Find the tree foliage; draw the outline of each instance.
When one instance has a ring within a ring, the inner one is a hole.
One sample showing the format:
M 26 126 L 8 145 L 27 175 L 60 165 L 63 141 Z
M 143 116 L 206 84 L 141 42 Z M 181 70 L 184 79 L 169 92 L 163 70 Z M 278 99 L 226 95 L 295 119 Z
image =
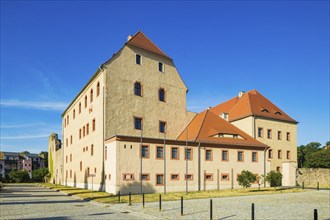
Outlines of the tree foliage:
M 12 182 L 19 183 L 28 182 L 30 181 L 30 177 L 28 172 L 25 170 L 20 170 L 18 171 L 14 170 L 10 172 L 8 176 L 11 183 Z
M 32 180 L 35 182 L 41 182 L 43 181 L 45 176 L 49 173 L 48 170 L 48 168 L 41 168 L 39 169 L 33 170 L 32 173 Z
M 275 188 L 282 185 L 282 179 L 283 175 L 280 172 L 276 171 L 271 171 L 266 175 L 265 179 L 270 185 L 271 187 L 275 187 Z
M 256 175 L 255 175 L 251 172 L 247 170 L 243 170 L 239 176 L 238 176 L 237 180 L 239 184 L 240 185 L 246 188 L 251 187 L 251 184 L 256 181 Z
M 328 149 L 320 148 L 321 144 L 317 142 L 312 142 L 306 145 L 307 146 L 302 145 L 298 147 L 297 152 L 298 167 L 301 168 L 330 168 L 330 157 Z M 326 147 L 329 142 L 329 140 L 326 144 Z

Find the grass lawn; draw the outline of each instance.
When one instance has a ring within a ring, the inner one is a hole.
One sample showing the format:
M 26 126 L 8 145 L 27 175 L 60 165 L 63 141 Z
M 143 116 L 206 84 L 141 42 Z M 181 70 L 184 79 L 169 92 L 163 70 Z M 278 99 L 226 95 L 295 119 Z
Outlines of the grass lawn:
M 169 201 L 180 200 L 182 195 L 185 201 L 191 199 L 212 198 L 222 197 L 239 196 L 256 195 L 271 194 L 292 193 L 305 191 L 297 188 L 289 189 L 283 188 L 279 188 L 276 190 L 273 188 L 261 188 L 260 191 L 255 188 L 247 188 L 249 189 L 220 190 L 200 191 L 190 192 L 187 194 L 184 192 L 172 192 L 165 194 L 161 193 L 162 197 L 162 201 Z M 56 189 L 69 194 L 77 196 L 83 199 L 91 200 L 102 203 L 118 203 L 118 197 L 108 193 L 95 191 L 93 193 L 93 199 L 91 190 L 82 189 L 66 186 L 58 185 L 47 183 L 41 183 L 41 185 L 54 189 Z M 154 202 L 159 201 L 159 194 L 145 194 L 145 202 Z M 142 195 L 131 195 L 132 203 L 142 203 Z M 121 196 L 121 203 L 128 203 L 128 196 Z

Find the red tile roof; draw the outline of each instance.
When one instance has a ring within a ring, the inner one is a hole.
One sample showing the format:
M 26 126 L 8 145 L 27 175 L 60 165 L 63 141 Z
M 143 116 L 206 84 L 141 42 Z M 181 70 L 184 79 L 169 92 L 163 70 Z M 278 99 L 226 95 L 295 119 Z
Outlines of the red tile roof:
M 225 145 L 232 145 L 245 146 L 260 147 L 264 148 L 268 146 L 256 140 L 247 134 L 225 120 L 216 115 L 209 110 L 207 110 L 196 115 L 193 119 L 179 136 L 176 140 L 185 140 L 204 143 L 211 143 Z M 242 138 L 217 137 L 213 137 L 218 134 L 222 134 L 237 135 Z M 188 131 L 188 136 L 186 135 Z
M 229 121 L 233 121 L 249 116 L 258 116 L 285 121 L 296 123 L 299 123 L 293 119 L 269 100 L 261 94 L 256 90 L 252 90 L 245 93 L 240 97 L 238 96 L 233 98 L 210 109 L 214 114 L 219 115 L 224 112 L 228 113 Z
M 130 38 L 126 43 L 126 45 L 132 45 L 143 49 L 154 53 L 165 57 L 170 59 L 172 59 L 168 56 L 159 48 L 141 31 L 138 31 L 135 35 Z

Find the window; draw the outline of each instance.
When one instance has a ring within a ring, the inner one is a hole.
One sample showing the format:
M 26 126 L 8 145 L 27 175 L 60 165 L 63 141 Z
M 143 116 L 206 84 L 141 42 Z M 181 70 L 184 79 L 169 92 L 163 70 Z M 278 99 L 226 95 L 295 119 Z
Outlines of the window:
M 142 174 L 141 176 L 141 180 L 144 181 L 150 180 L 150 175 L 148 174 Z
M 94 151 L 94 147 L 92 143 L 91 148 L 91 156 L 93 156 L 93 151 L 94 153 L 93 149 Z
M 185 149 L 185 160 L 192 160 L 192 149 Z
M 172 147 L 171 150 L 171 159 L 177 159 L 178 161 L 179 157 L 179 152 L 177 147 Z
M 141 65 L 141 55 L 137 54 L 136 55 L 136 64 Z
M 86 146 L 86 151 L 88 151 L 88 146 Z
M 205 150 L 205 160 L 208 161 L 212 161 L 212 150 L 208 149 L 209 150 Z
M 79 111 L 79 115 L 81 112 L 81 103 L 79 103 L 79 110 L 78 108 Z
M 164 183 L 164 175 L 162 174 L 156 174 L 156 185 L 163 185 Z
M 64 120 L 64 127 L 66 127 L 66 117 Z
M 163 151 L 163 147 L 157 147 L 156 154 L 156 159 L 163 159 L 164 157 Z
M 67 115 L 67 125 L 69 125 L 69 115 Z
M 68 147 L 68 138 L 66 138 L 66 147 Z
M 75 119 L 75 108 L 73 111 L 73 119 Z
M 282 159 L 282 151 L 280 150 L 278 150 L 278 159 Z
M 189 180 L 187 181 L 192 180 L 193 180 L 193 174 L 190 174 L 186 175 L 185 173 L 185 180 Z
M 263 109 L 262 112 L 264 112 L 268 113 L 270 112 L 266 109 Z
M 282 113 L 278 111 L 274 113 L 277 115 L 282 115 Z
M 158 90 L 159 96 L 159 101 L 165 102 L 165 89 L 161 88 Z
M 222 173 L 221 176 L 221 181 L 229 181 L 229 174 L 227 173 Z
M 70 137 L 70 143 L 72 146 L 73 141 L 72 134 Z
M 141 154 L 142 158 L 149 158 L 149 146 L 142 146 L 142 149 Z
M 90 173 L 90 168 L 88 166 L 87 170 L 87 174 L 89 177 Z
M 179 180 L 179 174 L 171 174 L 170 176 L 170 180 Z
M 259 127 L 258 130 L 258 137 L 263 138 L 263 128 Z
M 83 126 L 83 137 L 85 137 L 85 126 Z
M 272 138 L 272 130 L 271 129 L 267 129 L 267 138 L 270 139 Z
M 281 131 L 278 131 L 277 136 L 278 140 L 281 140 L 282 139 L 282 135 Z
M 134 117 L 134 128 L 138 130 L 142 130 L 142 118 L 136 117 Z
M 123 180 L 127 181 L 131 181 L 134 180 L 134 174 L 123 174 Z
M 273 158 L 273 153 L 272 149 L 269 149 L 268 154 L 268 158 L 271 159 Z
M 287 132 L 286 137 L 287 141 L 290 141 L 290 132 Z
M 91 89 L 90 92 L 90 103 L 92 103 L 93 99 L 93 89 Z
M 85 95 L 85 99 L 84 106 L 86 109 L 87 105 L 87 95 Z
M 206 173 L 205 176 L 205 180 L 208 181 L 213 181 L 213 174 Z
M 243 162 L 244 160 L 244 156 L 243 151 L 238 151 L 237 156 L 237 161 L 239 162 Z
M 97 172 L 97 168 L 95 166 L 94 170 L 94 174 L 98 173 Z
M 159 124 L 159 132 L 161 133 L 165 133 L 166 131 L 166 122 L 160 121 Z
M 105 146 L 105 153 L 104 151 L 105 162 L 107 159 L 107 146 Z
M 92 121 L 92 131 L 95 131 L 96 127 L 96 122 L 94 118 Z
M 222 158 L 221 156 L 222 161 L 228 161 L 229 159 L 228 154 L 228 150 L 222 150 Z
M 134 94 L 137 96 L 142 96 L 142 86 L 140 82 L 135 82 L 134 85 Z
M 81 129 L 79 129 L 79 139 L 81 139 Z
M 100 92 L 100 83 L 98 81 L 97 85 L 96 96 L 99 96 Z
M 290 156 L 290 151 L 287 151 L 287 155 L 286 153 L 287 159 L 290 159 L 291 155 Z
M 280 172 L 281 170 L 280 166 L 277 166 L 276 169 L 277 172 Z
M 158 65 L 158 69 L 160 72 L 164 72 L 164 64 L 161 62 L 160 61 Z
M 80 171 L 82 171 L 82 161 L 80 161 Z
M 258 153 L 256 152 L 252 152 L 252 162 L 258 162 Z
M 86 126 L 86 135 L 90 134 L 89 133 L 89 123 L 87 123 Z

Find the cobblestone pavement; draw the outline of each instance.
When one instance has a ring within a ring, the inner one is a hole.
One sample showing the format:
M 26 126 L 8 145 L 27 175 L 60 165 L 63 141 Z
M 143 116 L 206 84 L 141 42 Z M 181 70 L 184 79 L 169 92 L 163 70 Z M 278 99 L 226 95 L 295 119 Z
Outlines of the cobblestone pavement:
M 134 213 L 126 212 L 126 210 L 114 209 L 105 205 L 98 205 L 98 203 L 91 202 L 87 202 L 73 196 L 67 196 L 66 194 L 31 184 L 7 184 L 0 192 L 0 219 L 146 219 L 150 217 L 140 213 Z
M 310 190 L 309 191 L 297 193 L 287 193 L 271 195 L 242 196 L 238 197 L 213 198 L 213 219 L 251 219 L 251 204 L 255 203 L 255 219 L 292 219 L 296 220 L 309 219 L 313 219 L 314 208 L 318 210 L 318 219 L 330 219 L 330 190 L 324 190 L 320 191 Z M 159 202 L 146 203 L 145 208 L 142 208 L 142 204 L 134 204 L 131 206 L 127 206 L 127 204 L 117 204 L 116 207 L 126 208 L 126 210 L 131 211 L 144 213 L 162 219 L 209 219 L 210 215 L 210 199 L 200 199 L 196 200 L 188 200 L 184 201 L 184 215 L 181 217 L 180 201 L 162 202 L 162 211 L 159 211 Z

